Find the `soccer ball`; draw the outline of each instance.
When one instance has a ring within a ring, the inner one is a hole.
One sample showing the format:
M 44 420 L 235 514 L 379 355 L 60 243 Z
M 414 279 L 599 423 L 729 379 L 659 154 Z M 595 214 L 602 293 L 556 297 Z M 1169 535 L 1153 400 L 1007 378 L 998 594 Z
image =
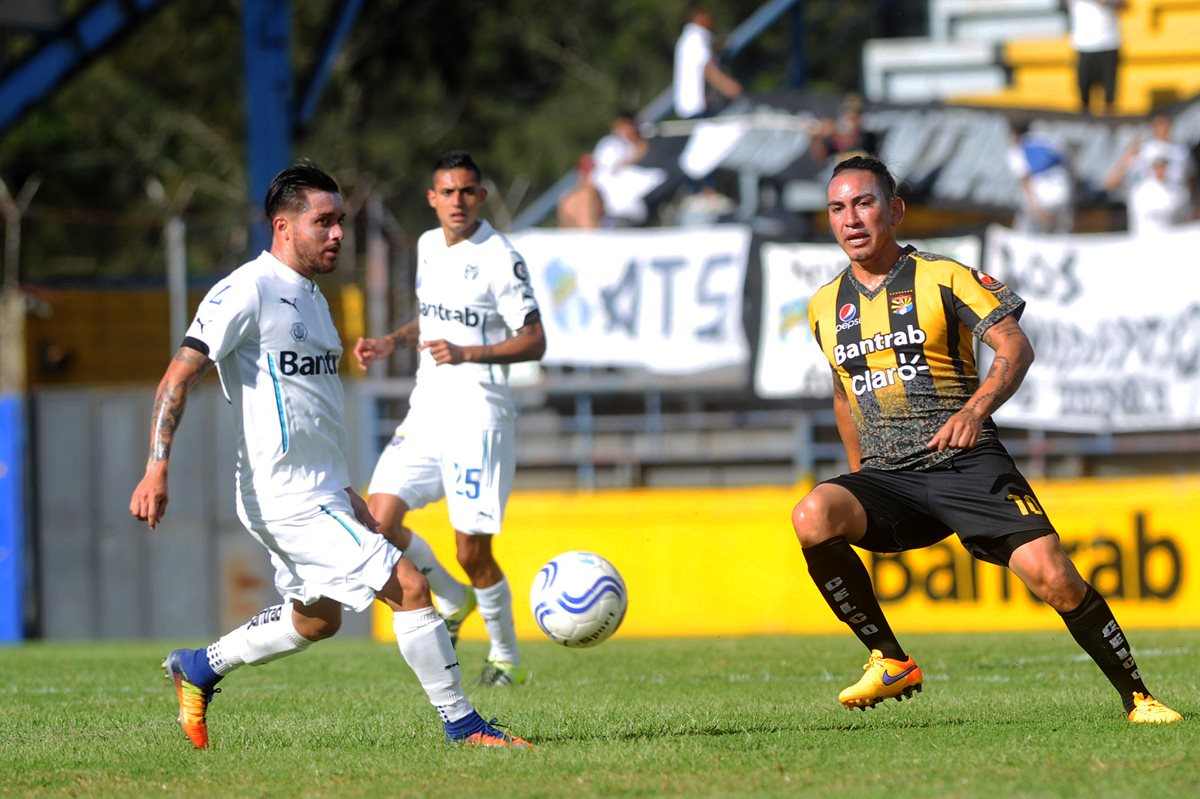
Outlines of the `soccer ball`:
M 566 647 L 577 648 L 593 646 L 609 638 L 620 626 L 627 608 L 626 586 L 619 572 L 603 557 L 590 552 L 572 551 L 558 555 L 543 566 L 532 582 L 530 603 L 534 618 L 540 629 L 552 640 Z

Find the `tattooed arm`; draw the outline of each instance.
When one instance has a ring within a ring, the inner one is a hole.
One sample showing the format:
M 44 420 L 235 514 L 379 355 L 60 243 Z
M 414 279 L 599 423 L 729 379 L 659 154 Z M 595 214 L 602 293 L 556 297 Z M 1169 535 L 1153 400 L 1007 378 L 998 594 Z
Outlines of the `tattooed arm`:
M 968 449 L 977 443 L 984 420 L 996 410 L 1016 392 L 1034 358 L 1032 345 L 1014 317 L 1009 315 L 990 327 L 982 336 L 982 341 L 995 351 L 992 363 L 987 374 L 977 389 L 961 410 L 952 416 L 926 446 L 930 449 Z
M 145 473 L 132 495 L 130 509 L 132 515 L 154 529 L 165 513 L 168 500 L 168 462 L 177 429 L 183 416 L 189 391 L 215 364 L 198 351 L 182 345 L 176 352 L 157 389 L 152 415 L 150 435 L 150 450 Z

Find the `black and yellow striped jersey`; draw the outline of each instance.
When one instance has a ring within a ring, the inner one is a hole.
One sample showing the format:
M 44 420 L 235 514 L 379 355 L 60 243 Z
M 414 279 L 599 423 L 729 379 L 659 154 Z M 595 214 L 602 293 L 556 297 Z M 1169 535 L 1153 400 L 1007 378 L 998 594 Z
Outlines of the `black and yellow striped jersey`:
M 1007 286 L 982 272 L 939 255 L 920 252 L 909 245 L 878 289 L 867 291 L 848 268 L 813 294 L 807 311 L 812 332 L 846 392 L 862 450 L 862 466 L 885 469 L 924 469 L 954 454 L 927 450 L 925 445 L 954 413 L 962 408 L 979 385 L 973 340 L 1005 316 L 1021 314 L 1025 302 Z M 991 419 L 986 419 L 981 441 L 996 437 L 996 427 Z

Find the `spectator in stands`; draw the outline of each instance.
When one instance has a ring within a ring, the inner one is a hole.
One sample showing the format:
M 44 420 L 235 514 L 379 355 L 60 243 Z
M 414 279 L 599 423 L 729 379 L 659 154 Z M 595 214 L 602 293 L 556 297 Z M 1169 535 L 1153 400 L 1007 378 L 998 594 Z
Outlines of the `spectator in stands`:
M 812 139 L 811 148 L 814 158 L 823 163 L 830 159 L 836 162 L 855 155 L 876 155 L 878 148 L 878 138 L 875 133 L 864 130 L 862 126 L 863 99 L 857 94 L 850 94 L 842 102 L 838 119 L 822 119 L 815 134 Z
M 1126 203 L 1129 233 L 1136 235 L 1144 235 L 1165 231 L 1189 220 L 1193 216 L 1191 196 L 1183 186 L 1169 178 L 1169 162 L 1166 157 L 1158 157 L 1152 162 L 1149 173 L 1131 185 L 1126 197 Z
M 676 43 L 674 51 L 673 92 L 675 115 L 681 119 L 700 119 L 714 115 L 716 108 L 716 97 L 709 93 L 710 86 L 716 95 L 731 100 L 741 96 L 743 89 L 738 81 L 721 69 L 713 53 L 712 36 L 714 21 L 711 11 L 700 2 L 689 6 L 684 27 Z M 716 209 L 724 208 L 728 200 L 717 193 L 714 174 L 710 173 L 700 178 L 688 177 L 685 183 L 686 190 L 701 207 Z
M 579 158 L 576 165 L 576 184 L 562 195 L 557 204 L 557 224 L 559 228 L 571 228 L 592 229 L 599 228 L 604 215 L 603 200 L 592 179 L 594 161 L 591 153 L 584 153 Z
M 1074 180 L 1065 148 L 1051 137 L 1030 132 L 1028 122 L 1014 125 L 1012 141 L 1007 157 L 1010 170 L 1018 181 L 1020 190 L 1013 225 L 1014 230 L 1029 233 L 1068 233 L 1072 230 L 1074 213 Z
M 827 190 L 829 224 L 850 262 L 843 272 L 816 292 L 808 303 L 808 323 L 832 370 L 834 416 L 848 458 L 849 472 L 817 484 L 792 510 L 792 522 L 810 577 L 830 608 L 870 652 L 864 675 L 838 695 L 842 706 L 866 710 L 887 699 L 905 699 L 923 688 L 923 673 L 893 631 L 875 593 L 871 575 L 855 549 L 892 554 L 929 547 L 955 534 L 974 558 L 1010 569 L 1034 594 L 1057 611 L 1070 634 L 1118 692 L 1130 723 L 1172 723 L 1183 717 L 1151 696 L 1111 608 L 1073 565 L 1047 513 L 1000 440 L 992 414 L 1017 391 L 1035 353 L 1018 321 L 1026 302 L 1009 287 L 978 270 L 897 242 L 896 234 L 906 211 L 894 178 L 878 158 L 855 157 L 837 164 Z M 971 343 L 977 337 L 996 353 L 985 375 L 978 374 Z
M 1172 140 L 1172 120 L 1167 114 L 1155 113 L 1150 120 L 1150 138 L 1136 137 L 1130 144 L 1105 178 L 1105 188 L 1111 192 L 1118 192 L 1124 184 L 1127 194 L 1134 186 L 1142 183 L 1151 176 L 1153 165 L 1160 160 L 1165 161 L 1165 181 L 1189 195 L 1189 201 L 1194 192 L 1195 170 L 1190 151 L 1185 145 Z
M 1114 111 L 1121 39 L 1118 15 L 1127 5 L 1127 0 L 1062 0 L 1068 13 L 1071 43 L 1077 57 L 1077 75 L 1082 111 L 1090 113 L 1092 89 L 1100 85 L 1104 94 L 1104 114 L 1111 115 Z
M 742 87 L 739 82 L 721 69 L 714 55 L 712 45 L 713 17 L 711 11 L 702 4 L 693 4 L 688 11 L 684 28 L 676 43 L 674 53 L 674 72 L 673 89 L 675 114 L 682 119 L 691 119 L 709 116 L 715 110 L 709 96 L 709 87 L 727 99 L 734 99 L 742 95 Z
M 648 151 L 648 143 L 640 134 L 634 115 L 630 112 L 621 111 L 613 121 L 610 132 L 598 141 L 592 152 L 595 167 L 592 179 L 603 201 L 606 227 L 625 227 L 645 224 L 649 214 L 645 199 L 646 195 L 666 179 L 666 173 L 662 169 L 642 167 L 639 163 Z

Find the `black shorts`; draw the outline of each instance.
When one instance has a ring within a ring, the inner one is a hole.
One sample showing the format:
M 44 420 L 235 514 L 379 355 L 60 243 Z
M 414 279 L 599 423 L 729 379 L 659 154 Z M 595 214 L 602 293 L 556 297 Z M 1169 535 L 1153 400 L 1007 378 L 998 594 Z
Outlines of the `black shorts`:
M 1078 53 L 1077 75 L 1079 87 L 1085 103 L 1092 87 L 1097 85 L 1102 86 L 1106 103 L 1112 104 L 1115 98 L 1116 81 L 1119 59 L 1119 50 L 1113 50 Z
M 1013 550 L 1027 542 L 1056 532 L 1028 483 L 1000 441 L 986 441 L 924 471 L 892 471 L 868 468 L 824 481 L 848 489 L 867 511 L 867 532 L 855 546 L 884 554 L 928 547 L 956 532 L 967 551 L 980 560 L 1006 567 Z

